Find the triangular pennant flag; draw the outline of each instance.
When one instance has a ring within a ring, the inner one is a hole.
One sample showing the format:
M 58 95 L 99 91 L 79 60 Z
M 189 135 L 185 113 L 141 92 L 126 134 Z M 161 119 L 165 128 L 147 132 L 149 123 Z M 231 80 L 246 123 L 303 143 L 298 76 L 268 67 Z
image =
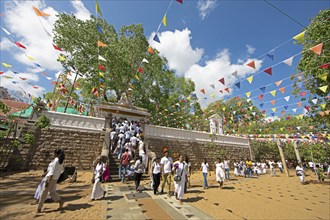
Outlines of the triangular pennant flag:
M 302 97 L 306 95 L 308 93 L 305 91 L 301 92 L 300 94 Z
M 215 94 L 212 93 L 210 96 L 210 97 L 215 98 Z
M 326 81 L 328 76 L 328 73 L 325 73 L 317 77 L 324 81 Z
M 254 69 L 255 69 L 255 62 L 254 61 L 250 61 L 250 62 L 246 64 L 248 66 Z
M 7 79 L 12 79 L 14 77 L 8 76 L 3 76 Z
M 97 25 L 97 29 L 99 33 L 104 34 L 104 33 L 100 26 Z
M 205 90 L 203 89 L 201 89 L 200 92 L 204 94 L 205 94 Z
M 60 54 L 58 58 L 58 60 L 63 61 L 67 60 L 66 59 L 63 55 Z
M 254 76 L 251 76 L 247 78 L 247 81 L 251 84 L 253 80 Z
M 260 88 L 259 88 L 264 94 L 266 87 L 262 87 Z
M 322 65 L 319 67 L 322 69 L 328 69 L 330 65 L 330 63 L 327 63 Z
M 238 103 L 238 107 L 240 107 L 242 103 L 243 102 L 238 102 L 237 105 Z
M 275 82 L 276 86 L 280 86 L 283 80 L 279 80 L 281 81 L 277 81 L 276 84 Z
M 297 105 L 299 107 L 303 106 L 302 105 L 302 102 L 298 102 Z
M 272 110 L 275 114 L 276 111 L 276 108 L 272 108 Z
M 148 48 L 148 52 L 151 54 L 154 54 L 154 49 L 153 51 L 152 47 L 149 46 Z
M 286 111 L 284 109 L 283 111 L 282 109 L 281 114 L 284 115 Z
M 248 104 L 251 100 L 251 98 L 248 98 L 247 100 Z
M 27 80 L 27 78 L 19 77 L 21 80 Z
M 305 109 L 308 111 L 310 111 L 311 106 L 310 108 L 310 106 L 305 106 Z
M 211 84 L 210 87 L 213 87 L 211 88 L 215 89 L 215 85 L 213 84 Z
M 106 59 L 100 55 L 98 55 L 98 59 L 106 62 Z
M 222 89 L 221 91 L 220 89 L 219 92 L 223 93 Z
M 95 87 L 93 87 L 91 92 L 93 92 L 91 93 L 95 96 L 98 96 L 98 89 Z
M 284 109 L 287 110 L 289 106 L 284 106 Z
M 227 88 L 223 89 L 229 93 L 230 92 L 229 88 Z
M 46 76 L 47 80 L 52 80 L 52 78 L 51 77 L 47 77 Z
M 3 31 L 8 35 L 11 35 L 11 33 L 4 28 L 2 26 Z
M 45 13 L 41 11 L 37 8 L 33 6 L 32 6 L 37 16 L 50 16 L 50 14 Z
M 226 109 L 226 107 L 223 107 L 222 110 L 225 111 Z
M 244 94 L 247 96 L 248 99 L 250 97 L 251 93 L 252 92 L 248 92 Z
M 26 47 L 20 43 L 19 42 L 15 42 L 16 45 L 21 48 L 26 49 Z
M 183 0 L 175 0 L 178 2 L 182 4 L 183 4 Z
M 96 0 L 96 7 L 95 5 L 96 9 L 96 12 L 100 15 L 102 16 L 102 13 L 99 6 L 98 2 Z
M 271 117 L 272 115 L 274 118 L 275 114 L 276 113 L 271 113 Z M 270 128 L 266 128 L 267 132 L 269 129 Z
M 99 64 L 98 67 L 101 71 L 106 71 L 106 69 L 103 65 Z
M 156 33 L 153 39 L 155 41 L 159 43 L 161 43 L 159 38 L 157 34 Z
M 224 86 L 225 84 L 224 78 L 220 78 L 222 79 L 219 79 L 219 83 L 220 81 Z
M 3 66 L 7 68 L 11 68 L 12 66 L 11 65 L 6 63 L 2 63 Z
M 328 85 L 324 86 L 318 88 L 324 93 L 326 93 L 328 86 Z
M 99 76 L 104 77 L 104 74 L 101 72 L 99 72 Z
M 35 58 L 32 57 L 27 55 L 27 54 L 24 55 L 30 60 L 35 61 Z
M 320 55 L 322 53 L 323 43 L 321 43 L 315 46 L 310 48 L 310 50 L 314 52 L 315 54 Z
M 257 97 L 261 100 L 262 100 L 264 96 L 265 95 L 261 94 Z
M 272 60 L 274 60 L 274 51 L 273 50 L 271 51 L 265 55 L 267 56 Z
M 144 71 L 142 67 L 139 67 L 138 70 L 139 73 L 144 73 Z
M 299 42 L 302 42 L 304 39 L 304 35 L 306 31 L 304 31 L 300 33 L 293 37 L 293 39 Z
M 316 105 L 318 100 L 317 98 L 312 100 L 311 100 L 313 104 L 314 102 L 314 105 Z
M 274 90 L 270 92 L 273 97 L 277 96 L 276 95 L 276 90 Z
M 285 64 L 289 66 L 292 66 L 292 64 L 294 56 L 291 57 L 283 61 L 281 61 Z
M 98 41 L 97 43 L 98 47 L 107 47 L 107 44 L 105 44 L 99 40 Z
M 240 82 L 239 82 L 234 85 L 238 87 L 239 90 L 240 88 Z
M 325 109 L 326 105 L 327 104 L 322 104 L 320 105 L 322 109 Z
M 148 60 L 144 58 L 142 61 L 142 63 L 148 63 L 149 65 L 149 61 Z
M 253 106 L 250 106 L 249 109 L 251 112 L 253 108 Z
M 162 20 L 163 25 L 166 27 L 167 25 L 167 19 L 166 14 L 165 14 Z
M 237 78 L 238 78 L 238 74 L 237 70 L 233 72 L 232 75 Z
M 62 50 L 62 49 L 54 44 L 52 44 L 55 50 L 63 51 Z
M 323 117 L 325 113 L 322 111 L 323 112 L 319 112 L 319 114 Z
M 283 94 L 285 93 L 285 87 L 283 87 L 278 90 Z
M 273 105 L 275 105 L 276 101 L 277 100 L 272 100 L 271 103 Z
M 265 68 L 264 72 L 270 75 L 272 75 L 272 67 L 270 67 L 266 69 Z

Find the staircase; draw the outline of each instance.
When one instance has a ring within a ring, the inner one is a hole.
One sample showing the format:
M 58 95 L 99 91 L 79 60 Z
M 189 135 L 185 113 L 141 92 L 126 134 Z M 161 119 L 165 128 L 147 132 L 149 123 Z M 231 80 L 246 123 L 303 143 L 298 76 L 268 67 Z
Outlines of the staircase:
M 118 172 L 119 168 L 120 161 L 117 159 L 118 157 L 117 153 L 113 153 L 109 152 L 109 169 L 110 175 L 112 179 L 111 180 L 112 182 L 116 182 L 120 181 L 119 178 Z

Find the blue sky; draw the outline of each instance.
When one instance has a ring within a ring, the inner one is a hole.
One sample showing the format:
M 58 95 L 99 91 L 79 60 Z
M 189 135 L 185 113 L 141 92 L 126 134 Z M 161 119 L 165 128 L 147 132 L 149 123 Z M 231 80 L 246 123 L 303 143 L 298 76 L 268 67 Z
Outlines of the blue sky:
M 171 1 L 99 1 L 103 17 L 118 30 L 121 26 L 137 23 L 142 23 L 145 29 L 145 34 L 149 41 L 150 45 L 158 49 L 161 55 L 168 59 L 170 68 L 178 75 L 190 78 L 195 82 L 197 96 L 203 107 L 218 99 L 225 99 L 241 95 L 245 97 L 246 92 L 252 91 L 251 96 L 253 103 L 257 106 L 264 102 L 262 110 L 266 109 L 267 117 L 272 113 L 277 116 L 284 110 L 283 106 L 289 105 L 286 113 L 295 114 L 291 108 L 298 108 L 296 114 L 304 113 L 303 108 L 297 107 L 294 103 L 299 102 L 301 98 L 295 99 L 291 93 L 292 80 L 286 80 L 278 87 L 274 83 L 289 76 L 294 73 L 300 56 L 294 57 L 292 67 L 280 62 L 302 51 L 302 47 L 291 41 L 276 49 L 274 61 L 262 55 L 281 44 L 289 40 L 294 36 L 302 31 L 302 27 L 272 7 L 264 1 L 220 1 L 204 0 L 192 1 L 184 0 L 183 4 L 173 1 L 167 13 L 167 27 L 161 25 L 158 34 L 161 44 L 156 43 L 152 39 Z M 5 31 L 1 30 L 1 63 L 9 63 L 13 68 L 7 68 L 2 65 L 1 85 L 11 90 L 24 91 L 35 96 L 53 90 L 51 83 L 62 70 L 61 66 L 56 61 L 60 52 L 53 50 L 51 37 L 47 36 L 42 27 L 42 23 L 49 32 L 56 19 L 55 13 L 74 13 L 78 18 L 87 19 L 91 13 L 95 16 L 95 1 L 53 1 L 1 1 L 1 26 L 11 33 L 12 38 L 26 46 L 26 50 L 21 49 L 11 42 Z M 269 1 L 288 14 L 304 26 L 309 25 L 309 19 L 317 15 L 320 10 L 329 9 L 329 0 L 307 1 Z M 41 18 L 41 24 L 32 9 L 32 5 L 52 15 L 46 19 Z M 268 85 L 265 93 L 277 89 L 276 97 L 266 93 L 261 102 L 257 96 L 262 93 L 258 88 Z M 256 71 L 244 64 L 250 59 L 255 59 L 256 64 Z M 261 71 L 275 64 L 279 64 L 274 67 L 272 77 Z M 256 74 L 251 85 L 244 78 Z M 226 87 L 230 88 L 230 94 L 218 92 Z M 278 88 L 286 86 L 285 94 L 280 94 Z M 230 74 L 237 69 L 239 80 Z M 218 80 L 224 76 L 226 85 L 222 85 Z M 23 52 L 37 60 L 31 61 L 25 56 Z M 241 90 L 234 85 L 241 80 Z M 40 64 L 43 68 L 36 68 L 33 62 Z M 285 96 L 290 96 L 289 103 L 284 100 Z M 200 92 L 201 88 L 207 90 L 205 95 Z M 29 79 L 23 82 L 18 76 Z M 271 104 L 270 100 L 276 100 L 275 106 Z M 14 79 L 8 79 L 3 76 L 12 76 Z M 270 109 L 278 107 L 275 113 Z M 40 86 L 35 90 L 32 85 Z M 215 90 L 209 85 L 215 84 Z M 46 72 L 48 78 L 41 72 Z M 12 81 L 19 82 L 14 85 Z

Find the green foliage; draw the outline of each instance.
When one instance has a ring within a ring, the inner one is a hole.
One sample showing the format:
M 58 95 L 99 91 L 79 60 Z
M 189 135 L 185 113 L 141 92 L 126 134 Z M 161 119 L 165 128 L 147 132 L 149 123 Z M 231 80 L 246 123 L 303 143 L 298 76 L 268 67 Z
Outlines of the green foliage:
M 51 124 L 50 120 L 44 115 L 41 115 L 38 119 L 35 124 L 37 127 L 41 129 L 49 127 Z
M 0 130 L 0 139 L 2 139 L 6 137 L 7 135 L 7 131 L 4 131 Z
M 325 9 L 327 10 L 320 11 L 318 15 L 310 21 L 311 22 L 305 30 L 306 30 L 304 41 L 301 43 L 304 48 L 304 52 L 301 59 L 298 64 L 297 69 L 304 74 L 305 80 L 302 81 L 304 87 L 310 92 L 309 101 L 312 106 L 311 100 L 315 98 L 319 99 L 318 103 L 326 103 L 325 109 L 330 109 L 330 103 L 328 97 L 330 87 L 325 94 L 320 90 L 318 88 L 326 85 L 330 85 L 329 69 L 322 69 L 318 67 L 329 62 L 330 52 L 330 42 L 329 38 L 330 34 L 330 24 L 329 20 L 330 14 L 330 9 Z M 313 118 L 315 122 L 320 123 L 330 124 L 330 116 L 322 117 L 317 113 L 322 110 L 319 105 L 314 105 L 309 114 L 314 115 Z M 308 49 L 320 43 L 323 43 L 323 47 L 321 55 L 318 55 Z M 329 73 L 326 81 L 323 81 L 319 76 L 325 73 Z M 295 91 L 296 95 L 300 90 L 300 88 L 296 87 Z M 297 84 L 298 79 L 294 80 Z
M 5 114 L 6 114 L 12 109 L 10 107 L 6 105 L 2 102 L 0 100 L 0 110 Z
M 23 136 L 23 138 L 26 142 L 30 144 L 34 144 L 35 143 L 35 139 L 34 135 L 29 133 L 25 133 Z

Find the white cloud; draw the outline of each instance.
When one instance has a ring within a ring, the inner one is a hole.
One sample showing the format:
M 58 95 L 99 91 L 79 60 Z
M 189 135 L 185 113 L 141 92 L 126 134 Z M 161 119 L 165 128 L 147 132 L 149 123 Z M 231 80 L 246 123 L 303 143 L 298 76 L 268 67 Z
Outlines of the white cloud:
M 73 6 L 75 10 L 74 14 L 77 18 L 85 21 L 86 20 L 90 19 L 90 17 L 91 13 L 88 10 L 84 5 L 82 1 L 78 0 L 73 0 L 75 1 L 71 1 L 71 3 Z
M 155 48 L 160 52 L 160 56 L 167 57 L 169 67 L 177 72 L 178 75 L 183 75 L 191 66 L 200 61 L 203 54 L 203 49 L 197 48 L 193 49 L 190 42 L 191 38 L 190 36 L 191 32 L 189 29 L 186 28 L 181 31 L 177 30 L 174 32 L 169 31 L 163 32 L 158 35 L 162 44 L 160 44 L 152 40 L 155 33 L 152 33 L 149 39 L 150 45 Z
M 254 54 L 254 53 L 256 49 L 250 45 L 246 45 L 247 49 L 247 53 L 250 54 Z
M 3 37 L 2 41 L 0 42 L 0 46 L 1 50 L 10 50 L 15 46 L 11 40 L 10 42 L 10 39 L 6 37 Z
M 207 15 L 209 15 L 211 11 L 217 7 L 217 1 L 215 0 L 198 0 L 197 4 L 197 8 L 199 12 L 199 14 L 202 20 L 204 20 L 205 19 Z

